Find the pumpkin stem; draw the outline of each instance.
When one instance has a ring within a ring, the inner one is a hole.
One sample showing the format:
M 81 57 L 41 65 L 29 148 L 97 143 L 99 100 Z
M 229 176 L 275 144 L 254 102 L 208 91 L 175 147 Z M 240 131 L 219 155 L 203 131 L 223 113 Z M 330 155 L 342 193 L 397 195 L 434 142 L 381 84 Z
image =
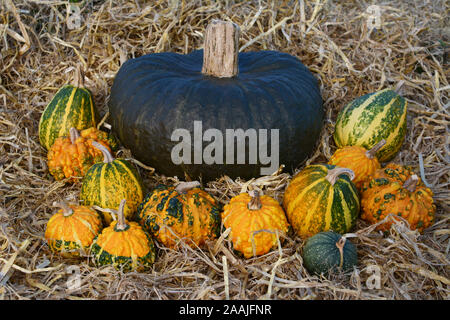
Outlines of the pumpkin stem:
M 407 189 L 408 191 L 413 192 L 416 190 L 417 184 L 419 179 L 417 175 L 415 174 L 413 175 L 412 175 L 407 179 L 403 185 L 403 188 Z
M 351 180 L 353 180 L 355 176 L 354 172 L 351 169 L 339 167 L 337 167 L 328 171 L 326 178 L 331 184 L 332 185 L 334 185 L 339 176 L 343 174 L 347 175 L 350 179 Z
M 175 189 L 178 193 L 183 194 L 187 193 L 188 190 L 201 186 L 199 181 L 191 181 L 189 182 L 182 182 L 177 185 Z
M 71 84 L 76 87 L 79 88 L 84 88 L 84 79 L 85 75 L 83 70 L 82 69 L 82 65 L 80 64 L 79 63 L 75 69 L 75 73 Z
M 203 56 L 202 74 L 223 78 L 228 78 L 236 76 L 238 72 L 239 35 L 240 31 L 239 26 L 232 22 L 217 20 L 213 20 L 206 29 Z
M 76 144 L 75 143 L 78 138 L 80 138 L 80 134 L 78 130 L 74 127 L 71 127 L 69 131 L 70 136 L 70 140 L 72 144 Z
M 336 246 L 339 250 L 340 254 L 340 260 L 339 269 L 341 269 L 343 265 L 344 260 L 344 256 L 343 249 L 345 245 L 346 241 L 346 239 L 343 235 L 338 241 L 336 244 Z
M 56 207 L 61 208 L 63 211 L 63 216 L 66 217 L 67 217 L 73 214 L 74 212 L 74 210 L 68 206 L 65 202 L 61 201 L 62 202 L 53 202 L 53 206 Z
M 371 148 L 370 150 L 366 151 L 365 155 L 370 159 L 373 159 L 378 151 L 386 144 L 386 140 L 384 139 L 383 139 L 380 141 Z
M 106 163 L 110 163 L 114 161 L 114 158 L 110 152 L 105 146 L 101 144 L 96 141 L 92 141 L 92 145 L 96 148 L 100 150 L 103 154 L 104 158 L 103 162 Z
M 126 199 L 122 199 L 120 203 L 119 207 L 117 211 L 117 223 L 115 227 L 117 230 L 121 231 L 125 230 L 128 226 L 125 220 L 124 213 L 124 208 L 126 201 Z
M 259 193 L 257 190 L 253 190 L 248 192 L 251 197 L 251 201 L 250 201 L 247 206 L 249 210 L 257 210 L 261 209 L 262 205 L 260 199 Z

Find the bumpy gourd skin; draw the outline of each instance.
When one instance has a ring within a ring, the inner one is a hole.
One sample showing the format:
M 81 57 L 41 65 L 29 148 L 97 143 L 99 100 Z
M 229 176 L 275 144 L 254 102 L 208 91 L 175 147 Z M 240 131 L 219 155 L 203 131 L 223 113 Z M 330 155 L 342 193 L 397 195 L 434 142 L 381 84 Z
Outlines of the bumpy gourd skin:
M 408 221 L 412 230 L 416 229 L 422 233 L 425 228 L 429 227 L 433 223 L 436 207 L 433 201 L 433 193 L 431 189 L 427 188 L 419 178 L 415 190 L 411 192 L 403 186 L 410 176 L 414 174 L 409 167 L 391 163 L 384 168 L 376 171 L 372 178 L 364 183 L 361 196 L 362 213 L 361 218 L 373 224 L 382 220 L 389 214 L 400 216 Z M 390 229 L 392 222 L 387 222 L 377 227 L 378 230 L 386 231 Z
M 333 230 L 342 234 L 350 231 L 355 225 L 360 209 L 360 205 L 358 192 L 355 186 L 350 179 L 345 175 L 341 175 L 333 185 L 326 179 L 327 173 L 337 166 L 325 164 L 324 165 L 318 164 L 308 166 L 294 176 L 286 189 L 284 196 L 283 203 L 287 218 L 297 235 L 303 238 L 307 238 L 319 232 Z
M 127 222 L 127 228 L 124 230 L 118 230 L 116 227 L 117 221 L 113 221 L 109 227 L 105 228 L 102 232 L 94 241 L 91 247 L 91 254 L 93 255 L 95 264 L 99 266 L 107 265 L 111 265 L 118 269 L 125 271 L 133 271 L 131 270 L 143 271 L 147 270 L 153 265 L 156 256 L 154 243 L 149 234 L 143 230 L 139 224 L 133 221 Z
M 188 245 L 192 247 L 198 246 L 201 247 L 209 240 L 216 239 L 220 234 L 220 228 L 221 222 L 219 205 L 213 197 L 199 188 L 195 188 L 188 190 L 185 194 L 177 192 L 173 186 L 160 185 L 145 197 L 145 198 L 138 208 L 137 214 L 141 225 L 159 241 L 166 246 L 174 249 L 181 238 Z
M 96 211 L 86 206 L 68 205 L 74 211 L 70 216 L 65 216 L 62 209 L 53 215 L 48 221 L 45 233 L 45 238 L 51 250 L 57 252 L 66 257 L 74 257 L 79 256 L 82 251 L 87 253 L 94 239 L 100 232 L 102 228 L 102 222 L 101 218 L 96 212 Z
M 69 181 L 76 181 L 76 177 L 83 177 L 91 166 L 97 162 L 102 161 L 103 157 L 101 151 L 92 146 L 92 141 L 96 141 L 107 147 L 109 151 L 108 134 L 93 127 L 80 132 L 80 136 L 72 143 L 70 137 L 61 137 L 57 138 L 48 153 L 48 165 L 50 174 L 57 180 L 62 180 L 66 178 L 70 178 Z
M 332 156 L 329 161 L 329 164 L 351 169 L 355 173 L 355 177 L 352 181 L 355 185 L 360 192 L 364 181 L 368 179 L 377 169 L 382 168 L 376 156 L 371 159 L 366 155 L 367 149 L 357 146 L 345 146 L 345 147 L 338 149 Z
M 260 210 L 250 210 L 247 205 L 251 200 L 251 196 L 247 193 L 244 193 L 232 198 L 229 203 L 225 206 L 222 214 L 222 218 L 225 228 L 231 228 L 229 236 L 233 244 L 233 249 L 243 254 L 245 258 L 262 255 L 268 252 L 273 248 L 277 246 L 277 240 L 276 229 L 280 235 L 283 233 L 287 233 L 289 229 L 289 224 L 282 208 L 276 200 L 266 195 L 260 196 L 261 206 Z

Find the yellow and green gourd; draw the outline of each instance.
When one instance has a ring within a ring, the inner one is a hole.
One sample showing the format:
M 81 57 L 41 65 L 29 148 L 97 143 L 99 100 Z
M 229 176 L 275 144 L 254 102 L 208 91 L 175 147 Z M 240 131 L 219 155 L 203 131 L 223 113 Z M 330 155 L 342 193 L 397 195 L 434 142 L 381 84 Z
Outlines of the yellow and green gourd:
M 84 205 L 98 206 L 104 208 L 118 209 L 120 203 L 120 199 L 126 199 L 126 205 L 124 209 L 125 218 L 129 218 L 136 212 L 138 205 L 143 201 L 143 187 L 141 178 L 139 173 L 129 161 L 124 159 L 115 159 L 106 147 L 93 140 L 92 145 L 100 150 L 103 154 L 104 160 L 91 166 L 83 178 L 80 194 L 80 199 Z M 110 224 L 112 220 L 111 214 L 107 212 L 101 212 L 106 225 Z
M 70 128 L 75 127 L 78 131 L 92 127 L 96 127 L 98 119 L 98 114 L 93 101 L 91 92 L 83 86 L 83 76 L 81 70 L 77 69 L 75 79 L 72 84 L 68 84 L 59 89 L 42 113 L 39 124 L 39 139 L 42 146 L 49 150 L 58 137 L 69 136 L 69 132 Z
M 287 218 L 297 235 L 303 238 L 307 238 L 319 232 L 332 230 L 339 233 L 347 233 L 354 227 L 359 213 L 360 207 L 359 196 L 356 187 L 351 181 L 354 177 L 353 171 L 349 169 L 326 164 L 319 164 L 317 165 L 309 165 L 297 174 L 293 178 L 286 189 L 284 196 L 283 203 Z
M 154 262 L 156 256 L 154 243 L 151 237 L 137 222 L 131 221 L 126 221 L 124 215 L 124 208 L 126 200 L 123 198 L 117 211 L 117 221 L 113 221 L 108 228 L 107 226 L 94 240 L 90 252 L 93 258 L 94 263 L 98 266 L 113 265 L 117 270 L 128 271 L 144 271 L 150 269 Z
M 87 255 L 94 238 L 99 234 L 103 226 L 101 217 L 91 207 L 76 205 L 69 205 L 63 202 L 58 203 L 56 201 L 53 205 L 61 209 L 50 218 L 46 226 L 45 237 L 49 247 L 52 251 L 60 254 L 65 257 L 77 257 L 81 255 Z
M 376 154 L 379 161 L 384 162 L 391 160 L 400 149 L 405 137 L 406 129 L 407 101 L 393 90 L 385 89 L 380 91 L 364 95 L 356 99 L 344 107 L 338 115 L 333 136 L 337 146 L 341 148 L 345 146 L 358 146 L 363 147 L 368 150 L 372 148 L 384 138 L 386 143 Z

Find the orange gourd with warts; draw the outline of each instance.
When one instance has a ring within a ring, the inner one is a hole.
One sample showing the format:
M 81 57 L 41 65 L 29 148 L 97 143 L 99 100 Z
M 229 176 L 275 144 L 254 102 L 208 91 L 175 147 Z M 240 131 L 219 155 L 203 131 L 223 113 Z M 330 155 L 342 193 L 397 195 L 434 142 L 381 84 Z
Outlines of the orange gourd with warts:
M 110 151 L 108 140 L 108 134 L 93 127 L 80 131 L 73 127 L 70 130 L 70 136 L 57 138 L 48 153 L 48 165 L 50 174 L 57 180 L 61 180 L 69 177 L 69 181 L 73 182 L 77 179 L 74 177 L 83 177 L 93 164 L 102 160 L 103 156 L 101 151 L 92 146 L 92 141 L 96 141 L 101 144 Z
M 409 167 L 390 163 L 385 168 L 377 170 L 370 180 L 366 181 L 363 185 L 361 200 L 362 211 L 361 218 L 372 224 L 376 223 L 386 218 L 389 214 L 393 214 L 393 220 L 397 215 L 407 220 L 412 230 L 416 229 L 420 232 L 433 224 L 436 208 L 433 199 L 433 192 L 423 184 L 421 180 Z M 393 222 L 386 222 L 377 227 L 378 230 L 387 231 L 391 226 Z
M 222 214 L 222 218 L 225 228 L 231 228 L 229 236 L 233 244 L 233 249 L 243 254 L 245 258 L 262 255 L 268 252 L 278 244 L 278 239 L 281 240 L 281 235 L 288 233 L 289 225 L 284 212 L 278 201 L 266 195 L 259 196 L 259 192 L 254 190 L 247 193 L 240 194 L 232 198 L 229 203 L 225 206 Z

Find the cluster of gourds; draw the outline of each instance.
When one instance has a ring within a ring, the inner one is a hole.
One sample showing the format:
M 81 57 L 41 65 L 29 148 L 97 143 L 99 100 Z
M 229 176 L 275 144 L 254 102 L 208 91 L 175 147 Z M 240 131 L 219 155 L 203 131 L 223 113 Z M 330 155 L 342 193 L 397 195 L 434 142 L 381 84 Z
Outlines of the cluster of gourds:
M 97 265 L 113 265 L 124 270 L 146 270 L 156 259 L 154 239 L 164 246 L 175 248 L 180 240 L 193 247 L 203 247 L 207 241 L 217 239 L 224 229 L 230 229 L 229 236 L 235 250 L 247 258 L 265 254 L 278 245 L 282 234 L 287 234 L 291 228 L 300 237 L 307 240 L 303 250 L 304 263 L 309 272 L 322 273 L 336 267 L 349 271 L 357 262 L 356 248 L 340 234 L 348 233 L 354 227 L 359 216 L 370 223 L 378 223 L 390 214 L 406 219 L 412 228 L 421 232 L 433 223 L 435 208 L 431 192 L 409 168 L 391 163 L 382 168 L 380 163 L 391 160 L 399 150 L 406 134 L 406 101 L 394 91 L 387 89 L 362 96 L 345 106 L 339 114 L 335 127 L 334 138 L 338 148 L 327 164 L 309 165 L 294 176 L 287 187 L 281 205 L 273 198 L 254 189 L 234 197 L 223 207 L 195 181 L 181 183 L 176 186 L 159 185 L 146 195 L 139 173 L 128 160 L 113 158 L 119 144 L 112 135 L 97 129 L 97 116 L 90 92 L 81 85 L 82 76 L 78 76 L 78 82 L 60 89 L 42 114 L 39 129 L 40 143 L 48 149 L 48 164 L 50 173 L 58 180 L 75 181 L 77 177 L 82 177 L 80 199 L 83 205 L 56 204 L 62 208 L 49 220 L 45 236 L 51 249 L 64 255 L 77 256 L 84 252 L 92 256 Z M 277 105 L 277 111 L 267 118 L 277 118 L 279 113 L 294 119 L 306 118 L 300 127 L 305 127 L 312 112 L 298 113 L 297 105 L 289 99 L 313 103 L 318 86 L 301 63 L 289 55 L 263 52 L 259 55 L 243 55 L 241 69 L 254 74 L 224 80 L 198 75 L 198 71 L 190 68 L 198 62 L 201 52 L 194 52 L 191 57 L 173 54 L 155 55 L 147 59 L 157 59 L 151 63 L 142 59 L 137 62 L 155 69 L 144 74 L 155 79 L 168 76 L 166 62 L 182 65 L 182 74 L 192 76 L 205 93 L 211 90 L 212 96 L 204 95 L 196 98 L 214 103 L 214 90 L 233 90 L 241 85 L 245 89 L 244 108 L 260 102 L 264 105 L 270 100 Z M 180 112 L 175 112 L 175 105 L 184 106 L 183 93 L 169 106 L 164 106 L 163 99 L 156 99 L 158 110 L 148 105 L 146 111 L 139 111 L 139 105 L 130 104 L 128 97 L 137 97 L 141 103 L 150 103 L 150 99 L 131 90 L 124 96 L 118 93 L 120 86 L 129 84 L 120 73 L 112 91 L 110 110 L 118 112 L 113 126 L 121 141 L 131 146 L 134 138 L 141 147 L 131 152 L 151 160 L 157 158 L 159 149 L 163 169 L 168 161 L 163 154 L 169 145 L 166 136 L 153 140 L 148 138 L 157 132 L 166 134 L 171 130 L 150 130 L 148 126 L 156 122 L 155 117 L 159 115 L 172 124 L 164 110 L 175 113 L 178 121 Z M 280 77 L 277 85 L 293 86 L 286 93 L 287 100 L 269 98 L 268 92 L 274 94 L 271 88 L 251 88 L 269 71 L 271 80 Z M 299 80 L 284 69 L 289 67 L 304 73 Z M 128 123 L 127 112 L 132 113 L 137 110 L 138 119 L 134 124 Z M 388 230 L 392 221 L 377 225 L 379 230 Z M 155 87 L 155 97 L 162 92 L 168 97 L 167 90 Z M 240 105 L 231 100 L 224 100 L 237 110 Z M 203 166 L 189 166 L 191 175 Z M 155 152 L 150 152 L 143 146 L 150 142 Z M 221 27 L 227 32 L 228 25 L 217 24 L 217 33 Z M 300 129 L 289 126 L 285 128 L 298 134 Z M 140 72 L 139 65 L 126 73 Z M 291 108 L 297 110 L 290 114 L 282 108 Z M 307 87 L 298 91 L 298 81 Z M 152 110 L 149 122 L 143 118 Z M 158 69 L 158 63 L 165 64 L 161 68 L 162 76 Z M 310 132 L 316 132 L 318 127 L 309 127 Z M 145 91 L 147 86 L 133 84 Z M 262 118 L 257 113 L 249 118 Z M 244 83 L 247 78 L 251 79 L 249 86 Z M 287 135 L 285 140 L 296 140 Z M 311 146 L 313 142 L 309 141 L 304 146 Z M 123 64 L 130 69 L 133 64 Z M 321 121 L 319 116 L 313 122 Z

